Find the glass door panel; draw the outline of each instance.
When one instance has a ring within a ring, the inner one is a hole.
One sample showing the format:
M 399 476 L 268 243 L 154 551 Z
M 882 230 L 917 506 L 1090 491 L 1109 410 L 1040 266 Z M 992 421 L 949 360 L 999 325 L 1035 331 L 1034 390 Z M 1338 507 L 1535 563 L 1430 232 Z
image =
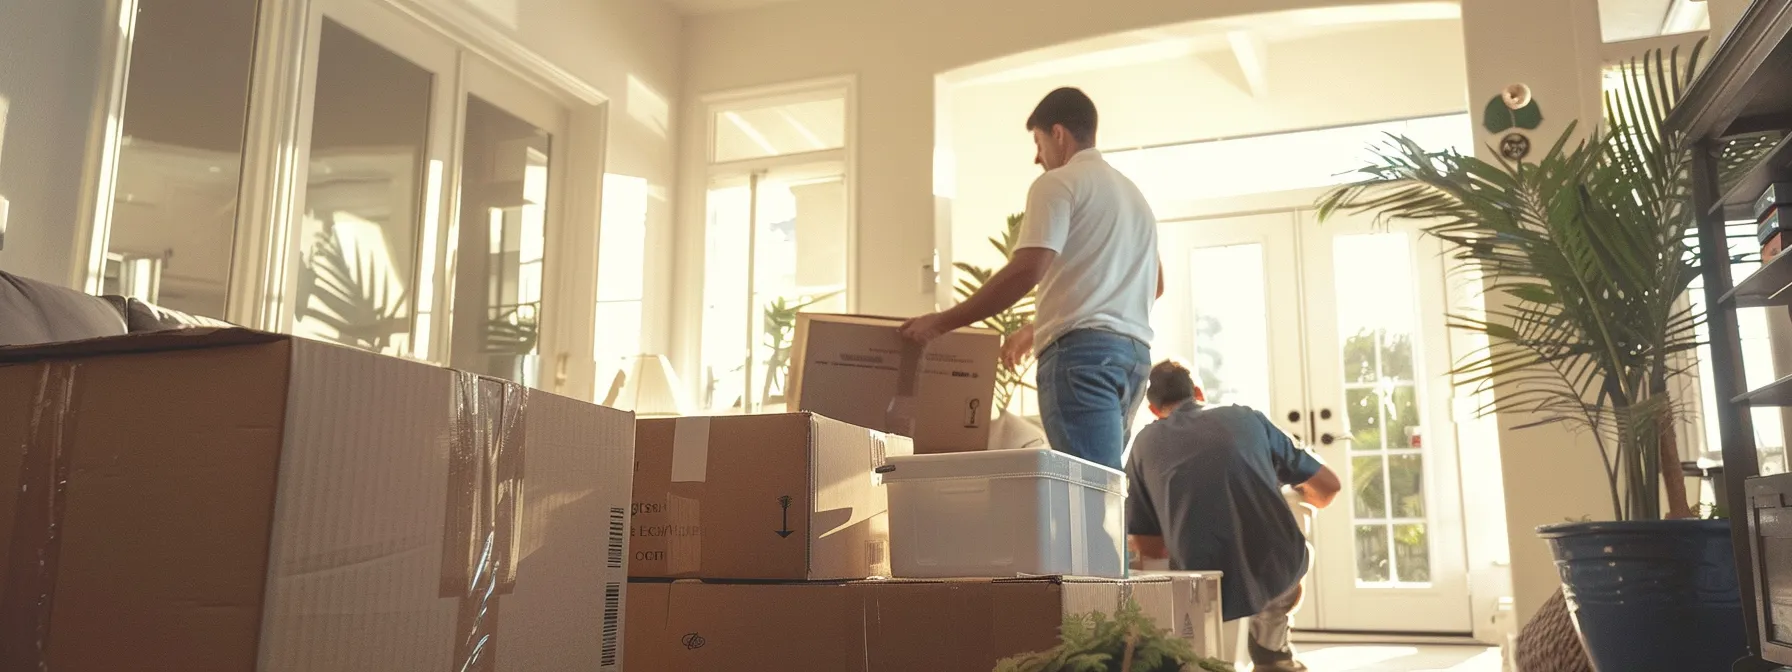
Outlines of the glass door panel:
M 539 387 L 548 212 L 553 135 L 474 94 L 466 99 L 458 232 L 451 264 L 455 278 L 451 366 Z
M 315 60 L 307 78 L 312 102 L 308 134 L 308 173 L 296 235 L 297 257 L 292 326 L 294 333 L 387 354 L 428 358 L 429 352 L 416 337 L 419 299 L 430 299 L 435 254 L 423 252 L 434 243 L 442 160 L 452 143 L 447 138 L 456 68 L 454 51 L 444 40 L 375 5 L 328 0 L 314 6 Z
M 129 72 L 128 99 L 122 122 L 124 136 L 117 158 L 117 185 L 109 234 L 104 293 L 126 295 L 192 314 L 223 319 L 237 216 L 237 199 L 248 110 L 250 67 L 254 50 L 258 3 L 239 0 L 141 0 L 138 5 Z
M 784 394 L 796 318 L 800 312 L 840 312 L 846 310 L 848 212 L 843 165 L 829 162 L 713 181 L 708 197 L 701 386 L 703 407 L 713 412 L 777 412 L 785 408 Z
M 1449 357 L 1444 321 L 1442 258 L 1434 243 L 1415 229 L 1385 229 L 1364 218 L 1344 218 L 1320 224 L 1307 212 L 1301 229 L 1307 301 L 1310 400 L 1317 412 L 1315 448 L 1346 484 L 1337 502 L 1317 517 L 1314 538 L 1317 626 L 1329 630 L 1426 632 L 1467 632 L 1471 630 L 1462 527 L 1450 415 Z

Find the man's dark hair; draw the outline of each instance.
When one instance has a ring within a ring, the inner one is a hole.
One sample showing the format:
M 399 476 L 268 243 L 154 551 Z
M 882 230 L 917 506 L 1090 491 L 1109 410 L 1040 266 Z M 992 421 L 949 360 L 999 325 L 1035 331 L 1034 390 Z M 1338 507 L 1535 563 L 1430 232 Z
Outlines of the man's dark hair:
M 1064 87 L 1052 91 L 1043 98 L 1026 122 L 1027 131 L 1038 130 L 1049 133 L 1054 125 L 1062 125 L 1080 143 L 1087 146 L 1094 143 L 1098 119 L 1096 108 L 1091 99 L 1078 88 Z
M 1184 364 L 1174 360 L 1167 360 L 1154 365 L 1149 376 L 1149 385 L 1146 395 L 1148 400 L 1154 407 L 1161 408 L 1187 401 L 1194 397 L 1195 386 L 1191 372 Z

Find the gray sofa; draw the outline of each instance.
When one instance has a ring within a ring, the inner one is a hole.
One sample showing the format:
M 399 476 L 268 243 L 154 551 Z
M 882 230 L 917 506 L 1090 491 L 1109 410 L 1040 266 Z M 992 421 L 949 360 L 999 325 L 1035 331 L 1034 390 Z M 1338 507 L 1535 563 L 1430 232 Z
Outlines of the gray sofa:
M 96 297 L 64 287 L 0 271 L 0 346 L 80 340 L 133 333 L 195 327 L 220 327 L 235 326 L 222 321 L 187 314 L 152 305 L 133 298 L 118 296 Z

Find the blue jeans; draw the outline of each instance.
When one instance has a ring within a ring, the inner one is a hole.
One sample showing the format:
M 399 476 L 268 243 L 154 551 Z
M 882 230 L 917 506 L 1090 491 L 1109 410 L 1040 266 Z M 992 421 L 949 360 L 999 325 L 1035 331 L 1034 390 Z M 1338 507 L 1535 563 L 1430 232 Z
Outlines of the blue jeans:
M 1142 402 L 1151 365 L 1149 347 L 1133 338 L 1106 331 L 1086 329 L 1073 331 L 1058 338 L 1039 355 L 1038 385 L 1043 427 L 1053 449 L 1116 469 L 1123 469 L 1122 460 L 1133 418 Z

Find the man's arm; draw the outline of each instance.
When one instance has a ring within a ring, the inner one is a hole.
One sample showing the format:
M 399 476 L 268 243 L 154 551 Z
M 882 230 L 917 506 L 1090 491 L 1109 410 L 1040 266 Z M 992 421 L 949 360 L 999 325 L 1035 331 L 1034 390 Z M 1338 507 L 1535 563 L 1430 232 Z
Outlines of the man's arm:
M 1009 262 L 974 294 L 940 314 L 945 332 L 971 325 L 991 317 L 1013 306 L 1039 285 L 1057 255 L 1055 251 L 1045 248 L 1023 248 L 1015 251 Z
M 1328 466 L 1321 466 L 1313 476 L 1304 482 L 1293 487 L 1305 502 L 1318 509 L 1327 508 L 1341 491 L 1341 480 Z
M 1156 291 L 1155 298 L 1161 298 L 1165 292 L 1166 285 L 1162 262 L 1160 257 L 1158 263 Z
M 905 322 L 901 329 L 903 336 L 915 341 L 926 342 L 946 333 L 983 321 L 1013 306 L 1037 286 L 1057 256 L 1057 252 L 1049 248 L 1029 247 L 1016 250 L 1009 262 L 976 292 L 948 310 L 918 317 Z
M 1277 477 L 1283 483 L 1293 487 L 1305 502 L 1316 508 L 1324 508 L 1330 505 L 1341 490 L 1341 482 L 1337 475 L 1310 451 L 1295 445 L 1290 437 L 1261 413 L 1256 414 L 1268 437 L 1272 461 L 1277 471 Z

